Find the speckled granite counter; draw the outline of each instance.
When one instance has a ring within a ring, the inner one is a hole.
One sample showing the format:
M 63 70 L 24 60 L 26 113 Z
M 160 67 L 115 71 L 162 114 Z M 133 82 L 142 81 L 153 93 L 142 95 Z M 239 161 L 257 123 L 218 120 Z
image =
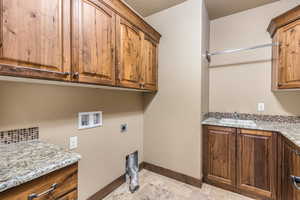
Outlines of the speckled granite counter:
M 34 141 L 22 142 L 14 144 L 4 145 L 0 145 L 0 192 L 19 185 L 23 183 L 27 182 L 49 173 L 77 162 L 81 159 L 80 155 L 76 153 L 70 152 L 56 145 L 49 144 L 38 140 L 32 140 Z
M 300 147 L 300 123 L 291 123 L 279 122 L 259 121 L 255 121 L 256 123 L 256 127 L 238 124 L 235 125 L 222 123 L 220 119 L 210 117 L 202 122 L 203 125 L 211 125 L 228 127 L 241 128 L 248 129 L 263 130 L 268 131 L 279 132 L 295 144 Z

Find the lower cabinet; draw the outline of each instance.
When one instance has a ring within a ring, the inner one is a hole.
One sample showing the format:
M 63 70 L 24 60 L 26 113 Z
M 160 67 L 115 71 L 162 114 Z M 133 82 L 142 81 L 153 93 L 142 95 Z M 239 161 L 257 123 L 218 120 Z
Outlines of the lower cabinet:
M 281 180 L 281 188 L 280 186 L 281 194 L 281 200 L 300 200 L 300 148 L 296 146 L 287 140 L 288 139 L 283 138 L 282 140 L 281 155 L 281 174 L 280 172 Z
M 251 130 L 212 126 L 204 126 L 203 150 L 204 164 L 203 168 L 204 172 L 204 181 L 222 188 L 255 198 L 260 199 L 276 199 L 277 177 L 277 134 L 271 132 Z
M 0 193 L 0 199 L 3 200 L 77 200 L 78 188 L 78 163 L 72 165 L 56 171 L 16 187 L 10 189 Z
M 277 156 L 277 134 L 275 133 L 262 131 L 250 130 L 238 129 L 237 140 L 237 188 L 240 193 L 255 197 L 260 197 L 264 199 L 276 199 L 276 174 L 277 164 L 276 160 Z
M 205 182 L 213 184 L 229 190 L 235 191 L 236 179 L 236 129 L 232 128 L 218 127 L 206 126 L 204 133 L 204 149 L 203 153 L 204 159 L 204 168 L 203 166 L 204 174 L 204 178 Z

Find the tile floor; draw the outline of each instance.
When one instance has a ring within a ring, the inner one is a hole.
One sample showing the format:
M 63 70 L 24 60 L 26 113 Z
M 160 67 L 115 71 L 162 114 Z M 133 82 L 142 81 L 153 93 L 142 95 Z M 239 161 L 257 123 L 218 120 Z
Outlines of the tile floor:
M 201 189 L 188 185 L 166 177 L 156 174 L 146 170 L 142 170 L 140 173 L 140 189 L 132 195 L 129 191 L 127 184 L 124 184 L 117 189 L 112 193 L 103 200 L 253 200 L 249 198 L 209 185 L 205 184 L 204 183 Z

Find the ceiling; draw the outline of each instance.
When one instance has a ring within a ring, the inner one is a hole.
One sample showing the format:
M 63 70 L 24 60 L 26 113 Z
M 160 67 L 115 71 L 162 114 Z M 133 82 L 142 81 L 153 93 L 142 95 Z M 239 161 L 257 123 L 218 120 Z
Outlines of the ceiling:
M 206 1 L 206 5 L 209 15 L 210 19 L 214 19 L 222 17 L 236 13 L 242 11 L 260 6 L 277 1 L 279 0 L 204 0 Z
M 209 15 L 210 19 L 214 19 L 222 17 L 236 13 L 242 11 L 260 6 L 266 4 L 274 2 L 279 0 L 205 0 Z M 181 3 L 188 0 L 123 0 L 127 3 L 140 14 L 144 17 L 146 17 L 150 15 L 160 11 L 171 7 Z
M 123 0 L 127 3 L 135 10 L 144 17 L 146 17 L 160 11 L 171 7 L 186 1 L 187 0 Z

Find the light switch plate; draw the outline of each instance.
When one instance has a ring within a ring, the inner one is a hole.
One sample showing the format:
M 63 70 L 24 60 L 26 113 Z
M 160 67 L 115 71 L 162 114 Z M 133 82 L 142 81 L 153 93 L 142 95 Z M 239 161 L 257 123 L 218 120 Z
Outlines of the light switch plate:
M 265 104 L 263 103 L 258 103 L 258 111 L 261 112 L 265 111 Z
M 71 138 L 70 136 L 69 149 L 76 149 L 78 146 L 78 137 L 76 136 L 72 136 Z

